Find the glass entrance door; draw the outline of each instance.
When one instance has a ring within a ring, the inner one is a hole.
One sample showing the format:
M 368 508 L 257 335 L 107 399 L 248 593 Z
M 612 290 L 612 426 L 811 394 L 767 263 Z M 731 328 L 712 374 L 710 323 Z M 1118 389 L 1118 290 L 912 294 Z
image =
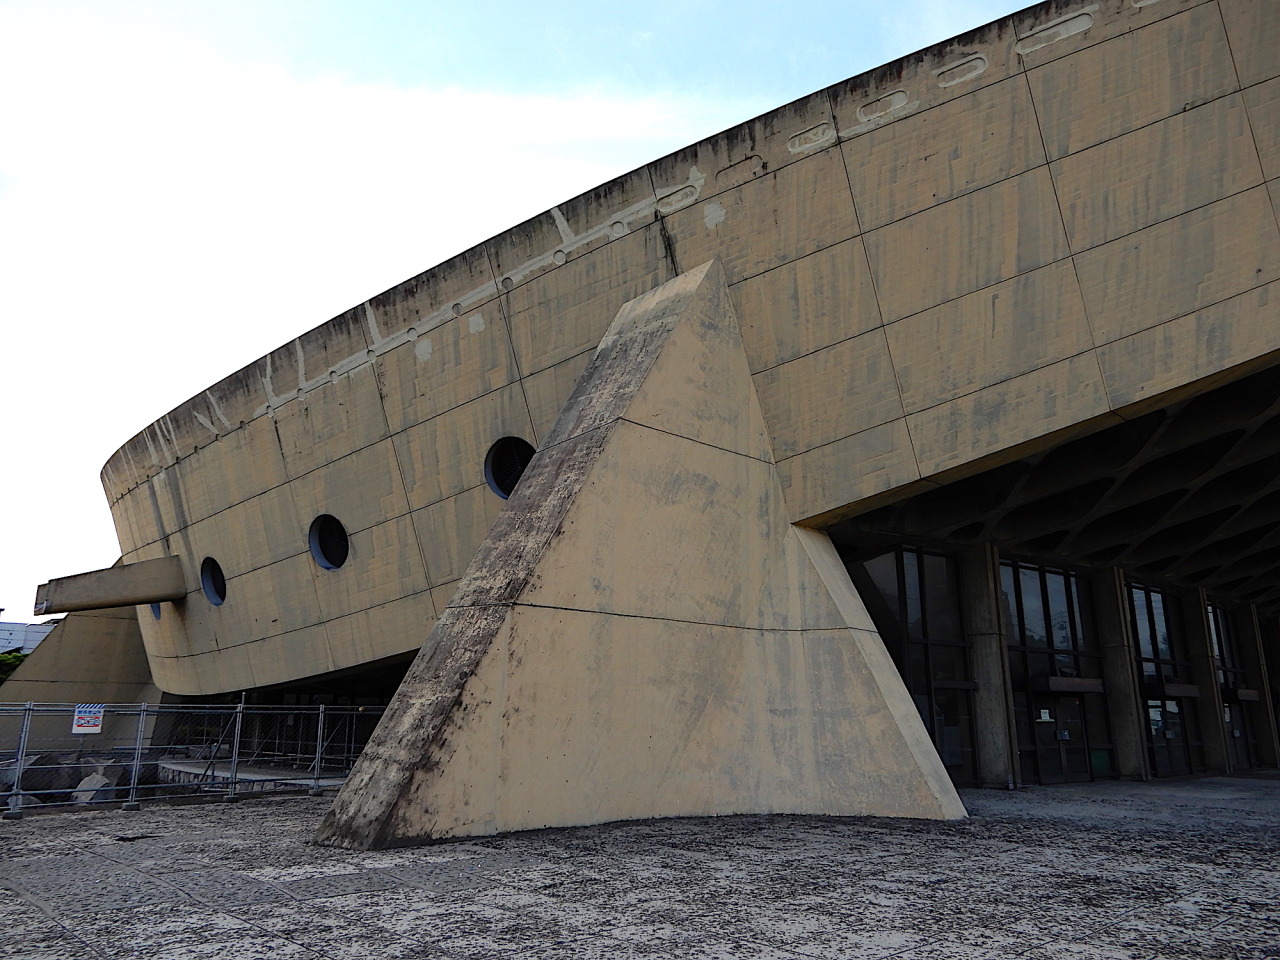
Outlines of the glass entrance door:
M 1038 781 L 1043 784 L 1085 781 L 1092 780 L 1092 775 L 1082 699 L 1079 695 L 1033 694 L 1032 698 L 1034 751 L 1024 751 L 1024 772 L 1027 760 L 1032 760 Z M 1034 752 L 1034 757 L 1025 756 L 1026 752 Z
M 1195 738 L 1193 713 L 1186 708 L 1191 705 L 1180 699 L 1152 700 L 1147 701 L 1149 728 L 1149 740 L 1153 770 L 1156 777 L 1177 776 L 1188 776 L 1193 772 L 1192 751 L 1192 742 Z
M 1008 652 L 1020 762 L 1020 776 L 1024 782 L 1059 783 L 1112 775 L 1111 744 L 1104 700 L 1100 651 L 1090 623 L 1087 586 L 1075 572 L 1007 559 L 1001 562 L 1002 590 L 1011 628 Z
M 1253 760 L 1246 714 L 1242 703 L 1224 703 L 1224 720 L 1227 748 L 1233 770 L 1249 770 L 1253 765 Z

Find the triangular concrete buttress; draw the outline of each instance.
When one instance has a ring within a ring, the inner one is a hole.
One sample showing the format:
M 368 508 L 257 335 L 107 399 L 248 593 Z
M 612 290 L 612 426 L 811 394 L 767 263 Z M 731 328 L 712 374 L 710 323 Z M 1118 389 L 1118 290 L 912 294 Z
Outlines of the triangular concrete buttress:
M 625 305 L 475 558 L 317 834 L 322 842 L 365 849 L 516 830 L 651 817 L 773 812 L 954 818 L 965 812 L 854 587 L 824 533 L 792 527 L 721 268 L 712 261 Z

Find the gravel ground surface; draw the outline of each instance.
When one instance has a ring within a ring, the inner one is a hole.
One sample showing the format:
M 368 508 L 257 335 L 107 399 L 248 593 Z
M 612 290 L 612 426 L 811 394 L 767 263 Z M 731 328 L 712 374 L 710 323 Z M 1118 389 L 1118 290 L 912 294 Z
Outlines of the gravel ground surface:
M 1280 779 L 1209 779 L 1144 784 L 1114 783 L 963 793 L 972 818 L 952 823 L 796 816 L 753 816 L 634 822 L 545 831 L 411 849 L 361 853 L 311 846 L 308 841 L 329 801 L 314 798 L 258 799 L 242 803 L 40 814 L 0 823 L 0 954 L 37 960 L 96 958 L 506 958 L 836 958 L 1102 960 L 1161 958 L 1280 958 Z

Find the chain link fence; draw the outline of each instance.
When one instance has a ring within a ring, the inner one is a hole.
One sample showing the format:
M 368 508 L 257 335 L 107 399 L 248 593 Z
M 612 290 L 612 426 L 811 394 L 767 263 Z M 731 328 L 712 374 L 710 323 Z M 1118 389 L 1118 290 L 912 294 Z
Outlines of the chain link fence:
M 383 707 L 307 706 L 0 703 L 0 809 L 5 819 L 21 818 L 23 812 L 60 806 L 117 803 L 134 810 L 145 800 L 193 798 L 234 800 L 246 794 L 304 789 L 316 794 L 341 785 L 381 717 Z

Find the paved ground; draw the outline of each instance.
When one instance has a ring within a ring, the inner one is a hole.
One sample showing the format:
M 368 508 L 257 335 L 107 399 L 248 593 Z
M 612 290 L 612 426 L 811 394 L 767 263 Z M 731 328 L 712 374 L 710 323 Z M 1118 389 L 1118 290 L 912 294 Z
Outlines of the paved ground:
M 1280 958 L 1280 780 L 1206 779 L 1143 785 L 1112 783 L 964 795 L 973 817 L 954 823 L 782 816 L 634 822 L 368 854 L 308 846 L 307 841 L 325 807 L 322 798 L 262 799 L 242 803 L 39 815 L 0 823 L 0 907 L 0 956 L 40 960 L 94 958 L 502 958 L 831 958 L 1105 960 L 1116 958 Z

